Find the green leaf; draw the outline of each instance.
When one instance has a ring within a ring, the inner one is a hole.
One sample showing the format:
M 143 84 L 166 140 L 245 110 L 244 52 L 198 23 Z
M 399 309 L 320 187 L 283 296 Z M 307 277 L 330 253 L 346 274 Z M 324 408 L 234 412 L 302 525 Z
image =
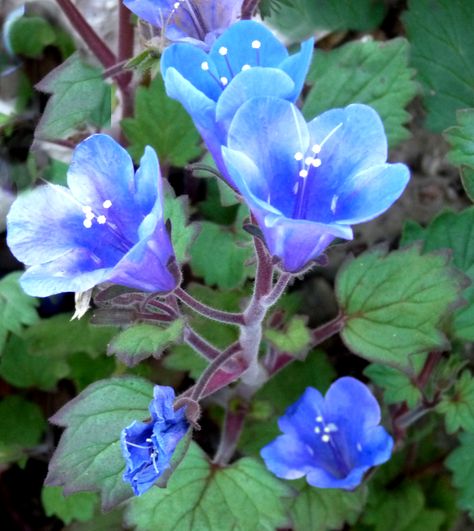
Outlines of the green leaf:
M 110 377 L 116 368 L 115 358 L 111 358 L 103 355 L 92 358 L 90 356 L 86 356 L 81 351 L 68 356 L 67 361 L 70 369 L 68 377 L 74 382 L 78 391 L 81 391 L 89 385 L 98 380 Z
M 245 263 L 252 257 L 252 249 L 249 244 L 250 237 L 241 230 L 236 231 L 229 227 L 225 227 L 209 222 L 202 222 L 201 231 L 191 247 L 191 268 L 196 275 L 204 278 L 205 283 L 209 286 L 217 285 L 220 289 L 231 289 L 241 286 L 252 271 Z
M 308 318 L 300 316 L 294 316 L 289 322 L 285 330 L 267 329 L 264 333 L 264 337 L 277 348 L 278 351 L 285 352 L 296 355 L 305 351 L 311 343 L 311 335 L 306 323 Z
M 445 463 L 448 469 L 452 471 L 453 475 L 453 484 L 459 490 L 458 505 L 462 510 L 468 511 L 470 517 L 474 519 L 474 483 L 472 479 L 474 476 L 474 434 L 470 433 L 462 433 L 460 436 L 460 446 L 451 453 Z
M 186 165 L 191 160 L 196 158 L 201 154 L 200 137 L 193 124 L 191 119 L 181 105 L 167 96 L 162 78 L 158 74 L 148 87 L 139 87 L 136 92 L 134 117 L 122 120 L 121 125 L 124 132 L 130 143 L 129 150 L 134 159 L 138 162 L 143 153 L 145 146 L 150 145 L 155 149 L 162 163 L 181 167 Z
M 92 519 L 86 522 L 80 522 L 76 521 L 65 527 L 63 531 L 117 531 L 123 529 L 123 512 L 120 510 L 116 510 L 105 513 L 99 510 L 94 515 Z
M 420 390 L 415 386 L 410 378 L 405 374 L 391 367 L 377 364 L 371 364 L 364 370 L 364 374 L 370 378 L 374 383 L 384 389 L 384 399 L 386 404 L 390 404 L 402 402 L 406 402 L 410 408 L 414 408 L 420 400 L 422 396 Z
M 24 16 L 17 19 L 12 25 L 9 32 L 9 42 L 14 53 L 18 55 L 23 55 L 30 58 L 37 58 L 41 56 L 45 47 L 53 43 L 56 39 L 55 29 L 43 18 L 36 16 L 26 17 Z
M 329 52 L 319 51 L 315 56 L 307 81 L 314 85 L 307 96 L 303 109 L 304 117 L 311 119 L 323 112 L 336 107 L 343 107 L 352 103 L 361 103 L 370 105 L 380 114 L 391 147 L 410 136 L 404 124 L 410 120 L 410 114 L 404 109 L 416 94 L 416 86 L 412 78 L 414 73 L 408 66 L 409 43 L 404 39 L 398 38 L 386 42 L 366 41 L 349 43 Z
M 166 489 L 152 489 L 143 495 L 134 499 L 129 503 L 126 515 L 126 523 L 138 531 L 157 530 L 164 531 L 225 530 L 244 531 L 284 527 L 286 517 L 282 498 L 290 495 L 290 489 L 266 470 L 261 462 L 248 458 L 241 459 L 227 468 L 219 468 L 212 466 L 201 449 L 193 444 L 183 461 L 171 477 Z
M 176 258 L 179 264 L 189 260 L 188 251 L 192 242 L 196 237 L 198 226 L 193 223 L 189 224 L 189 198 L 186 196 L 174 197 L 174 193 L 169 189 L 165 195 L 164 216 L 165 220 L 169 220 L 171 224 L 171 238 Z
M 35 387 L 46 391 L 54 389 L 58 381 L 69 374 L 69 367 L 67 362 L 63 358 L 44 356 L 40 356 L 31 352 L 28 344 L 22 337 L 11 336 L 7 344 L 3 355 L 0 359 L 0 376 L 9 383 L 17 387 L 24 388 Z
M 54 139 L 62 139 L 67 138 L 90 125 L 99 129 L 108 125 L 111 117 L 111 86 L 104 82 L 101 70 L 82 61 L 77 54 L 75 54 L 45 77 L 36 87 L 40 91 L 52 94 L 47 104 L 42 117 L 37 127 L 35 135 L 39 138 Z
M 120 447 L 120 435 L 122 430 L 135 420 L 143 420 L 149 417 L 148 407 L 153 397 L 153 387 L 151 383 L 140 378 L 128 376 L 121 378 L 114 378 L 97 382 L 90 386 L 53 416 L 50 420 L 55 424 L 66 428 L 51 460 L 46 484 L 52 486 L 63 486 L 65 495 L 80 491 L 100 491 L 102 496 L 102 507 L 105 511 L 133 496 L 131 488 L 122 480 L 125 464 Z
M 187 345 L 176 345 L 171 349 L 171 352 L 163 359 L 163 366 L 168 369 L 171 370 L 189 373 L 189 377 L 197 380 L 205 368 L 208 366 L 208 362 L 197 354 L 192 348 Z
M 18 282 L 21 274 L 15 272 L 4 276 L 0 281 L 0 354 L 4 347 L 8 332 L 17 334 L 21 334 L 24 326 L 32 325 L 38 321 L 38 316 L 36 310 L 38 304 L 38 300 L 25 294 Z
M 0 401 L 0 463 L 18 460 L 25 456 L 24 450 L 33 447 L 39 443 L 46 427 L 46 422 L 39 406 L 17 395 L 10 395 Z
M 47 486 L 42 488 L 41 497 L 46 516 L 56 516 L 62 520 L 66 525 L 75 520 L 83 522 L 89 521 L 93 518 L 98 499 L 96 493 L 86 492 L 76 493 L 66 497 L 62 493 L 61 487 L 49 487 Z
M 421 255 L 418 246 L 400 251 L 396 251 L 387 255 L 381 250 L 368 251 L 341 268 L 336 281 L 336 294 L 347 321 L 341 334 L 344 341 L 351 350 L 367 360 L 395 367 L 413 374 L 417 360 L 412 358 L 413 354 L 426 352 L 433 349 L 443 349 L 446 345 L 446 339 L 440 328 L 441 322 L 457 303 L 464 279 L 453 269 L 447 266 L 447 257 L 440 254 Z
M 135 324 L 121 332 L 121 333 L 113 338 L 108 347 L 108 354 L 111 355 L 115 354 L 121 362 L 129 366 L 137 365 L 141 361 L 151 356 L 155 358 L 159 358 L 166 347 L 170 344 L 178 341 L 182 336 L 185 323 L 183 319 L 178 319 L 170 323 L 166 328 L 150 324 L 144 323 Z
M 470 372 L 466 370 L 462 373 L 460 377 L 448 394 L 443 396 L 441 401 L 438 405 L 436 409 L 438 413 L 445 415 L 445 419 L 446 429 L 448 433 L 453 433 L 460 429 L 470 432 L 474 432 L 474 380 Z
M 464 109 L 456 112 L 458 125 L 450 128 L 445 132 L 445 136 L 452 148 L 447 157 L 450 162 L 460 167 L 461 177 L 465 191 L 470 199 L 474 202 L 474 109 Z
M 337 489 L 322 489 L 311 487 L 306 482 L 295 498 L 290 511 L 294 531 L 321 531 L 342 529 L 345 523 L 354 524 L 363 509 L 366 501 L 367 493 L 366 488 L 359 488 L 355 491 L 349 492 Z
M 410 0 L 409 7 L 404 16 L 404 22 L 412 48 L 412 62 L 425 89 L 424 102 L 428 112 L 426 126 L 438 133 L 455 123 L 455 114 L 458 109 L 474 107 L 474 93 L 472 89 L 474 85 L 474 35 L 472 31 L 474 24 L 474 13 L 471 0 Z

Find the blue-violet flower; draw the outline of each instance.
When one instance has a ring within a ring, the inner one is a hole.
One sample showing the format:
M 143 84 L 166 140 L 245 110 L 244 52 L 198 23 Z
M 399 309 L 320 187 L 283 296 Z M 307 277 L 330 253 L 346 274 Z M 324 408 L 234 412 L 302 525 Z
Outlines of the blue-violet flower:
M 308 387 L 301 398 L 289 408 L 279 420 L 279 426 L 283 434 L 262 449 L 261 454 L 268 469 L 277 476 L 286 479 L 296 479 L 305 476 L 309 485 L 321 488 L 337 488 L 352 490 L 360 484 L 364 474 L 369 468 L 383 463 L 390 459 L 393 446 L 393 439 L 380 424 L 381 415 L 378 403 L 367 387 L 356 379 L 349 377 L 342 377 L 332 384 L 324 397 L 314 388 Z
M 243 0 L 124 0 L 124 5 L 142 19 L 163 32 L 167 39 L 173 42 L 188 42 L 208 49 L 219 35 L 223 33 L 230 25 L 237 21 L 240 13 Z
M 173 388 L 164 386 L 154 386 L 154 397 L 149 406 L 151 417 L 150 422 L 141 422 L 135 421 L 121 432 L 121 446 L 126 465 L 126 470 L 123 476 L 124 481 L 130 483 L 136 496 L 142 494 L 149 489 L 169 466 L 171 458 L 179 442 L 187 432 L 189 425 L 185 417 L 184 407 L 174 411 L 173 406 L 175 395 Z
M 157 156 L 152 148 L 147 147 L 141 161 L 141 166 L 135 174 L 133 163 L 127 152 L 109 136 L 98 134 L 90 137 L 79 144 L 74 151 L 67 178 L 69 188 L 52 184 L 38 187 L 19 196 L 13 204 L 7 218 L 7 243 L 16 258 L 30 266 L 21 278 L 21 285 L 28 294 L 42 297 L 69 291 L 85 291 L 104 281 L 111 282 L 147 291 L 171 291 L 177 283 L 167 266 L 174 258 L 172 246 L 164 223 L 162 183 Z
M 250 98 L 258 96 L 270 96 L 295 101 L 300 93 L 311 61 L 314 44 L 312 38 L 303 43 L 299 52 L 289 57 L 286 49 L 264 25 L 248 20 L 238 22 L 229 28 L 214 44 L 208 54 L 201 49 L 185 43 L 175 44 L 166 49 L 161 60 L 161 67 L 168 95 L 181 102 L 192 118 L 214 159 L 219 170 L 230 184 L 234 184 L 227 172 L 222 160 L 221 146 L 226 144 L 228 127 L 237 109 Z
M 237 189 L 246 201 L 257 220 L 271 254 L 281 260 L 281 267 L 288 272 L 297 273 L 318 257 L 335 238 L 353 239 L 353 233 L 350 225 L 369 221 L 387 210 L 402 193 L 409 181 L 409 170 L 404 164 L 387 164 L 387 143 L 383 125 L 377 113 L 366 105 L 354 104 L 345 108 L 327 111 L 307 124 L 300 112 L 293 104 L 281 99 L 266 97 L 252 99 L 239 108 L 229 128 L 227 147 L 222 148 L 227 169 Z

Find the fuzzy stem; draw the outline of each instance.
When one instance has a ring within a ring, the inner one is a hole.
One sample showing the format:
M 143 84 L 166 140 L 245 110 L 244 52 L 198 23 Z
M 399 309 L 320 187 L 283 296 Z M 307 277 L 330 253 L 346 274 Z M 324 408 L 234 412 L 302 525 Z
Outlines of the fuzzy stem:
M 184 341 L 201 355 L 208 360 L 213 360 L 217 358 L 221 353 L 221 351 L 217 349 L 191 328 L 192 327 L 187 326 L 184 332 Z
M 288 284 L 292 277 L 292 275 L 288 273 L 282 273 L 275 284 L 272 290 L 268 295 L 263 298 L 264 303 L 267 308 L 275 304 L 284 292 Z
M 134 48 L 134 27 L 131 22 L 131 13 L 125 6 L 122 0 L 118 0 L 119 31 L 118 32 L 118 56 L 117 58 L 119 63 L 129 60 L 133 56 Z M 134 74 L 130 71 L 123 72 L 120 74 L 122 101 L 122 118 L 126 118 L 132 116 L 134 111 L 133 93 L 130 86 Z
M 209 306 L 208 306 L 197 300 L 180 287 L 179 287 L 174 290 L 174 295 L 190 308 L 201 315 L 213 320 L 223 323 L 238 325 L 242 325 L 245 323 L 244 318 L 242 313 L 234 313 L 218 310 Z

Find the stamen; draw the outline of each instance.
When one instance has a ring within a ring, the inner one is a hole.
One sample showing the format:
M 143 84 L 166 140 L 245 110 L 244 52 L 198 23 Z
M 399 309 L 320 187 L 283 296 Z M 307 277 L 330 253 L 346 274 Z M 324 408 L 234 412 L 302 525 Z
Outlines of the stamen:
M 313 158 L 315 159 L 312 159 L 312 164 L 314 168 L 320 167 L 322 163 L 321 159 L 317 158 Z
M 225 47 L 223 46 L 219 48 L 218 53 L 222 56 L 223 56 L 227 55 L 228 51 L 229 50 Z
M 180 2 L 175 2 L 173 6 L 175 8 L 173 9 L 178 9 L 180 6 Z
M 150 438 L 146 438 L 146 440 L 144 441 L 151 443 L 152 441 L 152 439 Z
M 201 63 L 201 69 L 204 71 L 208 71 L 209 69 L 209 63 L 206 61 L 205 61 Z
M 261 47 L 261 41 L 257 40 L 253 40 L 255 41 L 252 41 L 251 45 L 253 49 L 260 49 Z
M 311 157 L 309 156 L 305 158 L 305 164 L 309 166 L 310 165 L 311 165 L 314 159 Z
M 105 216 L 103 215 L 101 215 L 97 217 L 97 222 L 100 224 L 105 224 L 106 222 L 107 221 Z
M 312 147 L 312 152 L 316 154 L 320 153 L 321 149 L 321 145 L 317 144 L 314 144 Z
M 329 441 L 330 443 L 330 436 L 326 434 L 323 434 L 321 438 L 322 442 L 328 443 Z
M 87 215 L 85 216 L 90 216 L 92 213 L 92 208 L 89 206 L 83 206 L 82 209 L 83 213 Z
M 314 432 L 317 434 L 319 434 L 321 431 L 320 427 L 318 426 L 317 425 L 314 429 Z
M 126 440 L 126 444 L 129 446 L 130 446 L 142 449 L 148 449 L 151 447 L 147 446 L 140 445 L 127 441 Z
M 223 86 L 226 86 L 227 85 L 229 81 L 227 80 L 229 79 L 224 76 L 223 75 L 220 79 L 221 82 Z
M 155 461 L 156 453 L 157 452 L 152 452 L 151 455 L 152 462 L 156 473 L 159 474 L 160 472 L 156 464 L 156 459 Z
M 321 151 L 321 149 L 326 142 L 336 133 L 339 128 L 343 126 L 343 122 L 341 122 L 332 130 L 330 131 L 319 145 L 320 149 Z
M 308 171 L 304 169 L 303 169 L 299 171 L 299 176 L 303 178 L 306 178 L 308 175 Z
M 315 422 L 323 422 L 323 417 L 320 415 L 318 415 L 315 420 L 317 421 Z
M 107 209 L 111 207 L 112 205 L 112 204 L 111 200 L 108 200 L 108 199 L 104 201 L 102 207 L 103 205 L 103 208 Z
M 299 161 L 303 160 L 304 154 L 300 152 L 296 152 L 294 156 L 295 160 Z
M 246 71 L 250 69 L 251 69 L 251 65 L 247 64 L 244 64 L 241 69 L 241 71 Z
M 92 227 L 92 222 L 90 218 L 86 218 L 83 222 L 84 227 L 89 229 L 90 228 Z
M 336 424 L 332 423 L 328 423 L 324 430 L 326 433 L 337 432 L 338 430 L 338 428 Z

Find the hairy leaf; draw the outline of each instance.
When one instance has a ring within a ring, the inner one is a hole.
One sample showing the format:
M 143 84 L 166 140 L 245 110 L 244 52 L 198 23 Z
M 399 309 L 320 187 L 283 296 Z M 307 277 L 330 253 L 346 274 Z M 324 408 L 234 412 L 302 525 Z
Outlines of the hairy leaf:
M 96 507 L 98 503 L 98 498 L 95 493 L 87 492 L 79 492 L 66 497 L 62 493 L 61 487 L 49 487 L 47 486 L 42 488 L 41 497 L 46 516 L 56 516 L 62 520 L 66 525 L 74 521 L 87 522 L 93 518 Z
M 363 372 L 377 385 L 384 389 L 384 398 L 386 403 L 390 404 L 402 402 L 406 402 L 410 408 L 414 408 L 421 398 L 421 393 L 408 376 L 396 369 L 378 364 L 370 364 Z
M 446 461 L 446 465 L 453 474 L 453 484 L 459 490 L 458 505 L 461 509 L 468 511 L 471 518 L 474 518 L 474 483 L 472 480 L 474 473 L 474 434 L 470 433 L 462 433 L 460 437 L 460 446 L 451 453 Z
M 439 413 L 445 415 L 445 419 L 446 429 L 448 433 L 453 433 L 460 429 L 464 429 L 465 431 L 474 432 L 474 379 L 469 371 L 464 371 L 449 393 L 450 394 L 444 396 L 436 408 Z

